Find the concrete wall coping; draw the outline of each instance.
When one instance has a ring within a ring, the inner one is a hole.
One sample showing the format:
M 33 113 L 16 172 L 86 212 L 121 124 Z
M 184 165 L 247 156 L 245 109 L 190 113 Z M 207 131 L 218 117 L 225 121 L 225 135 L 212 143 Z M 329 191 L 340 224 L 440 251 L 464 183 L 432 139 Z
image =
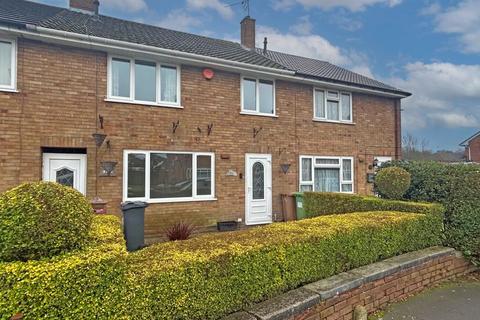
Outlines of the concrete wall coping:
M 375 281 L 404 270 L 421 265 L 434 259 L 457 254 L 454 249 L 445 247 L 433 247 L 408 253 L 394 257 L 378 262 L 351 270 L 304 286 L 255 305 L 243 311 L 225 317 L 224 320 L 273 320 L 284 319 L 296 314 L 298 314 L 323 301 L 359 287 L 364 284 Z

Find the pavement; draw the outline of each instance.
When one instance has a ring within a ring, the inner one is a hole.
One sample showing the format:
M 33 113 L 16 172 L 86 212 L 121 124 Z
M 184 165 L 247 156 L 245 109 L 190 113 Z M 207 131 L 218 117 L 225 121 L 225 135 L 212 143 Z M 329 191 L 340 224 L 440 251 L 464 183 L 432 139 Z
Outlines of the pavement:
M 389 307 L 380 319 L 387 320 L 480 320 L 480 282 L 475 279 L 467 279 L 458 283 L 451 283 L 434 288 L 408 299 L 404 302 L 393 305 Z

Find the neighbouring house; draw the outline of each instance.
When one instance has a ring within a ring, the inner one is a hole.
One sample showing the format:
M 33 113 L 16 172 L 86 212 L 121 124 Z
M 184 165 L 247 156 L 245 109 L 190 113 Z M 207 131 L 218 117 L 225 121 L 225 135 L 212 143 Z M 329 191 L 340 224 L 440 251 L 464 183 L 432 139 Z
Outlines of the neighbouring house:
M 464 157 L 467 162 L 476 162 L 480 163 L 480 131 L 479 131 L 461 143 L 460 146 L 464 147 L 465 149 Z
M 165 227 L 177 221 L 188 221 L 206 230 L 220 221 L 237 221 L 245 225 L 265 224 L 282 218 L 281 194 L 311 190 L 366 194 L 372 193 L 372 186 L 366 179 L 374 170 L 374 159 L 384 161 L 401 158 L 401 99 L 411 94 L 326 62 L 255 47 L 255 20 L 247 16 L 241 23 L 241 44 L 99 15 L 99 2 L 94 0 L 71 0 L 69 9 L 20 0 L 0 0 L 0 192 L 23 182 L 39 180 L 55 181 L 74 187 L 91 199 L 98 197 L 108 202 L 108 212 L 120 215 L 120 202 L 130 200 L 141 200 L 149 203 L 146 213 L 146 236 L 150 242 L 161 236 Z

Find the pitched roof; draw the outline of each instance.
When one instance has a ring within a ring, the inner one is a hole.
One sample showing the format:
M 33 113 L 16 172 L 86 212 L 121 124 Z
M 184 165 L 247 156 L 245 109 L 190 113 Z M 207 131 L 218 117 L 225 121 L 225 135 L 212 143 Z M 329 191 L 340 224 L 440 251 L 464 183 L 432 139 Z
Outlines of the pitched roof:
M 261 49 L 257 48 L 257 52 L 286 67 L 297 72 L 297 74 L 307 77 L 312 77 L 316 79 L 343 84 L 351 85 L 378 90 L 383 90 L 389 92 L 402 93 L 409 96 L 410 94 L 386 84 L 332 64 L 328 62 L 305 57 L 269 50 L 265 52 Z
M 291 70 L 300 76 L 314 79 L 376 90 L 408 96 L 408 93 L 326 62 L 273 51 L 269 51 L 264 55 L 260 50 L 250 50 L 235 42 L 211 38 L 115 18 L 102 15 L 91 15 L 70 10 L 23 0 L 0 0 L 0 23 L 15 24 L 28 24 L 50 29 L 139 44 L 220 59 L 279 70 Z
M 476 138 L 479 137 L 480 137 L 480 131 L 478 131 L 478 132 L 472 135 L 472 136 L 460 143 L 460 146 L 467 146 L 470 142 L 471 141 Z

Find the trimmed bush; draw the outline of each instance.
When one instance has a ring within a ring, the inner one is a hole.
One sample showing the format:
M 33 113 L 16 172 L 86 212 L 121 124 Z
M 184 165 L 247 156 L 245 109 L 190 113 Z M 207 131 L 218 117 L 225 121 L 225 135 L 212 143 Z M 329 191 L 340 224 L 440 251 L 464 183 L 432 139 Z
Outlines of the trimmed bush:
M 442 223 L 432 215 L 394 212 L 366 212 L 326 216 L 294 222 L 282 223 L 236 232 L 204 235 L 190 240 L 154 245 L 128 256 L 130 287 L 130 309 L 129 317 L 147 319 L 215 319 L 293 288 L 357 267 L 406 252 L 437 245 L 441 242 Z
M 441 203 L 445 206 L 445 245 L 450 246 L 462 251 L 474 263 L 480 266 L 480 165 L 470 164 L 445 164 L 433 162 L 413 162 L 401 161 L 386 164 L 389 166 L 398 166 L 408 171 L 412 178 L 412 184 L 405 196 L 408 199 L 416 201 L 433 201 Z
M 410 173 L 402 168 L 396 167 L 391 167 L 382 169 L 376 174 L 375 181 L 375 185 L 376 189 L 382 197 L 389 199 L 402 199 L 403 196 L 410 187 L 411 179 Z
M 386 200 L 371 196 L 364 196 L 335 193 L 324 193 L 306 192 L 304 195 L 304 206 L 307 217 L 313 217 L 332 214 L 341 214 L 354 212 L 375 211 L 388 211 L 411 212 L 427 214 L 431 214 L 442 220 L 443 218 L 444 208 L 438 204 L 392 200 Z
M 72 188 L 65 187 L 55 183 L 45 182 L 23 184 L 0 195 L 0 261 L 8 261 L 36 259 L 53 256 L 73 249 L 80 248 L 86 243 L 93 215 L 92 207 L 83 195 Z
M 111 216 L 95 216 L 88 238 L 88 244 L 82 249 L 56 256 L 52 258 L 25 262 L 0 262 L 0 319 L 5 320 L 18 313 L 22 313 L 26 319 L 119 319 L 119 315 L 126 314 L 124 298 L 126 294 L 125 260 L 126 254 L 125 245 L 118 218 Z

